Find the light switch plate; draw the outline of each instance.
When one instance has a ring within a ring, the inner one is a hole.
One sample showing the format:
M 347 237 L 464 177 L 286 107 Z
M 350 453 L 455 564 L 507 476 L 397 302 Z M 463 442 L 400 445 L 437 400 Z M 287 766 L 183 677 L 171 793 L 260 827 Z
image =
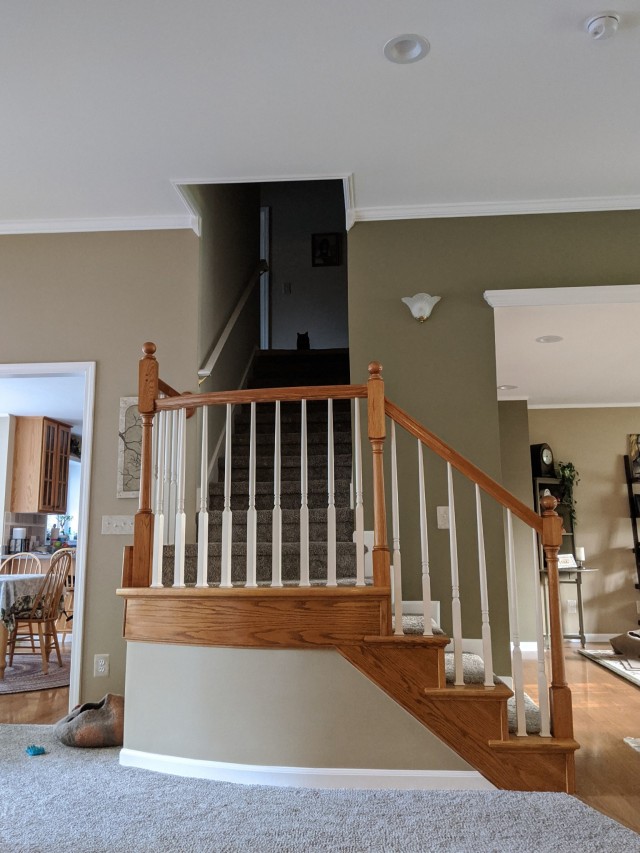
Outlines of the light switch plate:
M 102 534 L 132 535 L 134 531 L 134 516 L 124 515 L 120 516 L 102 516 Z

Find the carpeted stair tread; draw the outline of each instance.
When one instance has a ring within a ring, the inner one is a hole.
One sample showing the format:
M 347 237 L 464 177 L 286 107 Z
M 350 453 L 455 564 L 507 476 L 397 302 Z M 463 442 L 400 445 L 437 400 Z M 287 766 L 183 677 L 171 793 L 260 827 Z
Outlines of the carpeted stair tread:
M 287 543 L 298 542 L 300 537 L 300 523 L 296 522 L 282 524 L 282 541 Z M 247 530 L 246 517 L 241 521 L 235 517 L 241 514 L 236 511 L 232 525 L 232 538 L 234 542 L 241 542 L 246 541 Z M 346 523 L 338 523 L 336 527 L 336 542 L 353 542 L 353 525 Z M 327 524 L 309 523 L 309 534 L 310 542 L 321 542 L 326 539 Z M 272 543 L 273 529 L 271 519 L 258 523 L 257 529 L 258 533 L 258 541 Z M 222 523 L 209 523 L 209 542 L 220 541 L 222 533 Z M 261 510 L 261 514 L 272 514 Z
M 281 455 L 281 468 L 295 468 L 298 476 L 300 472 L 301 457 L 299 452 L 289 450 Z M 326 448 L 322 454 L 307 455 L 307 465 L 309 469 L 317 468 L 326 469 L 328 462 Z M 334 456 L 334 467 L 339 468 L 344 467 L 347 472 L 345 477 L 350 478 L 350 474 L 352 461 L 350 453 L 339 453 Z M 255 455 L 255 463 L 257 468 L 269 468 L 273 471 L 274 461 L 274 453 L 266 454 L 261 453 Z M 232 470 L 249 468 L 250 459 L 249 454 L 232 454 Z M 220 460 L 220 467 L 224 470 L 224 460 Z

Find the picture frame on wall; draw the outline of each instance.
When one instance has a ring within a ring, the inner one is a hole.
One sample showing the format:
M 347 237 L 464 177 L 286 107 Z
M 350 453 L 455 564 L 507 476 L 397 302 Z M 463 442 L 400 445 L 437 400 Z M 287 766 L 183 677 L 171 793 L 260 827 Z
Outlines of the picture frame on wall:
M 628 434 L 628 452 L 631 471 L 634 476 L 640 476 L 640 434 Z
M 142 427 L 142 420 L 138 408 L 138 397 L 121 397 L 120 402 L 118 439 L 117 498 L 139 498 L 141 461 Z
M 341 263 L 341 252 L 342 234 L 337 233 L 321 233 L 312 235 L 312 267 L 318 267 L 339 266 Z

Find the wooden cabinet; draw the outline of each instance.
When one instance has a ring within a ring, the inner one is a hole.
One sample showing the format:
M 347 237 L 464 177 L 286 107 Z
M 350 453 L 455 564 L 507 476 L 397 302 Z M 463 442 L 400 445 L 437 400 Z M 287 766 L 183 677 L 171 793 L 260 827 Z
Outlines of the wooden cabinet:
M 39 513 L 59 514 L 66 513 L 71 429 L 69 425 L 44 417 L 17 417 L 15 430 L 12 484 L 11 511 L 18 513 Z

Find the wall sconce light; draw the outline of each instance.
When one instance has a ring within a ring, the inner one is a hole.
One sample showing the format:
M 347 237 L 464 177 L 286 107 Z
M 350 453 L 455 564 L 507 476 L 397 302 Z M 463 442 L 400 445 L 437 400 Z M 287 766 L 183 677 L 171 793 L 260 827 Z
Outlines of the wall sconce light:
M 411 312 L 414 318 L 421 323 L 425 322 L 429 317 L 436 303 L 440 301 L 441 296 L 432 296 L 426 293 L 418 293 L 411 297 L 406 297 L 402 298 L 402 302 L 406 304 Z

